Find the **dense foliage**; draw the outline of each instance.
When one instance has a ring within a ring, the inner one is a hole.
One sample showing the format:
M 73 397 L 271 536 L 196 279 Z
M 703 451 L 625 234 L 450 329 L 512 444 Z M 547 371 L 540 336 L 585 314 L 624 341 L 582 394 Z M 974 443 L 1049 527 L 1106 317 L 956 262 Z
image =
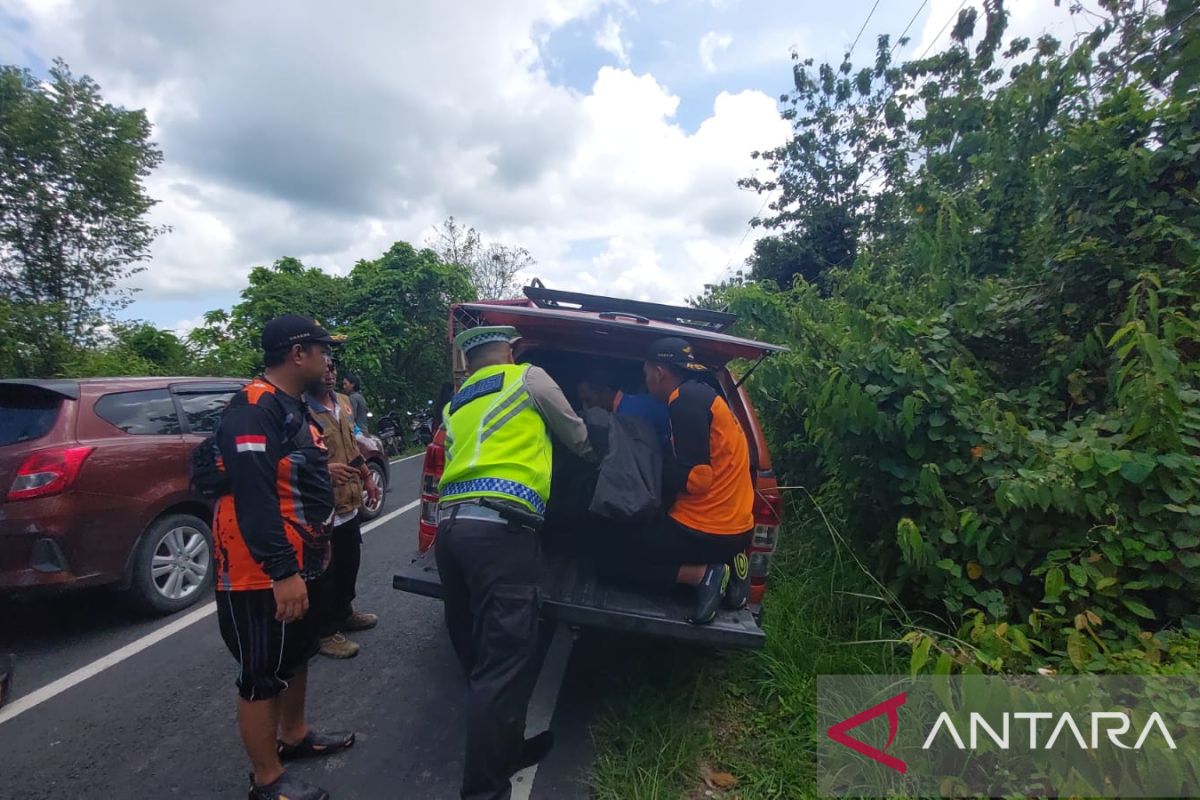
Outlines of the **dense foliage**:
M 1049 37 L 1003 43 L 1006 14 L 1000 1 L 960 13 L 946 51 L 894 67 L 886 37 L 868 69 L 798 62 L 783 116 L 794 123 L 794 139 L 765 157 L 775 177 L 745 184 L 772 194 L 771 213 L 757 221 L 774 231 L 758 245 L 746 282 L 736 279 L 702 300 L 732 306 L 750 333 L 788 342 L 793 350 L 761 367 L 752 382 L 773 437 L 775 456 L 793 483 L 811 489 L 875 573 L 914 611 L 914 668 L 1159 669 L 1200 626 L 1200 200 L 1199 16 L 1190 3 L 1149 4 L 1104 0 L 1105 21 L 1066 47 Z
M 146 220 L 152 204 L 143 181 L 163 158 L 150 138 L 151 127 L 144 111 L 123 109 L 103 102 L 98 85 L 86 76 L 75 78 L 65 64 L 56 60 L 45 82 L 17 67 L 0 66 L 0 367 L 6 374 L 45 372 L 60 366 L 72 351 L 92 344 L 111 313 L 125 305 L 128 293 L 120 291 L 121 282 L 139 270 L 160 230 Z
M 231 311 L 217 310 L 207 313 L 204 325 L 190 332 L 189 343 L 194 352 L 196 372 L 218 375 L 250 375 L 260 367 L 259 333 L 267 320 L 284 313 L 309 314 L 332 331 L 347 336 L 347 342 L 337 350 L 343 374 L 354 373 L 363 380 L 366 395 L 378 414 L 396 406 L 401 411 L 416 408 L 435 398 L 448 375 L 449 345 L 446 334 L 449 304 L 474 297 L 466 270 L 443 262 L 430 250 L 418 250 L 400 241 L 377 259 L 359 261 L 345 277 L 306 267 L 294 258 L 279 259 L 273 266 L 254 268 L 241 300 Z

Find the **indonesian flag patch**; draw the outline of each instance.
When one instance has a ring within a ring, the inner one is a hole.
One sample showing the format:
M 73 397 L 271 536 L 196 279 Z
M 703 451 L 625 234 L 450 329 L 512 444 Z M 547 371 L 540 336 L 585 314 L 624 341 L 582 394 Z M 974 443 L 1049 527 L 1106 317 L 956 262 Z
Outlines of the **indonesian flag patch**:
M 262 435 L 246 435 L 235 437 L 236 451 L 240 453 L 243 452 L 266 452 L 266 437 Z

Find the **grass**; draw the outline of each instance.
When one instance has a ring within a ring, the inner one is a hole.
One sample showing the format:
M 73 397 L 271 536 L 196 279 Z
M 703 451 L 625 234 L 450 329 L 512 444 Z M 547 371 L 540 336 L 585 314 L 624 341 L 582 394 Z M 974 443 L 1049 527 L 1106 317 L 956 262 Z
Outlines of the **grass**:
M 602 710 L 592 731 L 598 756 L 593 773 L 593 792 L 600 800 L 668 800 L 709 797 L 748 800 L 816 797 L 816 677 L 821 674 L 851 674 L 907 671 L 907 655 L 894 652 L 898 627 L 872 578 L 839 547 L 836 533 L 814 506 L 787 527 L 773 565 L 764 609 L 765 649 L 752 653 L 715 653 L 657 642 L 645 643 L 632 652 L 615 701 Z

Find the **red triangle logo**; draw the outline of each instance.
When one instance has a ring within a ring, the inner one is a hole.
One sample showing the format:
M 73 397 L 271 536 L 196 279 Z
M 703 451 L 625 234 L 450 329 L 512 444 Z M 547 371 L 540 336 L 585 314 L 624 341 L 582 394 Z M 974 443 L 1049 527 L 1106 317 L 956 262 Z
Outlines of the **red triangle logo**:
M 906 691 L 848 718 L 830 727 L 827 731 L 828 736 L 834 741 L 894 770 L 903 774 L 908 770 L 905 762 L 884 752 L 893 742 L 897 734 L 899 722 L 898 707 L 906 703 Z M 848 731 L 883 714 L 887 714 L 889 723 L 889 737 L 882 751 L 848 735 Z

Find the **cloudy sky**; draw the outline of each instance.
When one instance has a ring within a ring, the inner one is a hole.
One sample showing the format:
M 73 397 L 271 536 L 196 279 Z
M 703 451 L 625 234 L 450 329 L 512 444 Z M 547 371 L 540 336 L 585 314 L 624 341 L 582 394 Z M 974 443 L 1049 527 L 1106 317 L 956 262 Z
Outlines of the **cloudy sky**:
M 527 247 L 538 261 L 537 273 L 549 286 L 676 302 L 739 265 L 753 244 L 746 225 L 762 199 L 735 186 L 756 167 L 749 153 L 781 143 L 788 133 L 775 101 L 790 85 L 790 49 L 819 60 L 839 58 L 867 18 L 875 0 L 503 0 L 357 0 L 352 3 L 262 0 L 0 0 L 0 62 L 21 64 L 41 73 L 55 56 L 99 81 L 109 102 L 148 109 L 165 162 L 149 182 L 157 221 L 174 228 L 156 243 L 149 269 L 134 281 L 140 292 L 127 315 L 185 331 L 205 310 L 234 303 L 250 268 L 288 254 L 332 272 L 347 272 L 356 259 L 375 257 L 396 239 L 419 243 L 449 214 L 477 228 L 487 238 Z M 912 19 L 910 56 L 926 50 L 963 0 L 880 0 L 855 51 L 866 58 L 880 33 L 899 34 Z M 1051 32 L 1069 39 L 1073 21 L 1050 0 L 1009 0 L 1014 33 Z

